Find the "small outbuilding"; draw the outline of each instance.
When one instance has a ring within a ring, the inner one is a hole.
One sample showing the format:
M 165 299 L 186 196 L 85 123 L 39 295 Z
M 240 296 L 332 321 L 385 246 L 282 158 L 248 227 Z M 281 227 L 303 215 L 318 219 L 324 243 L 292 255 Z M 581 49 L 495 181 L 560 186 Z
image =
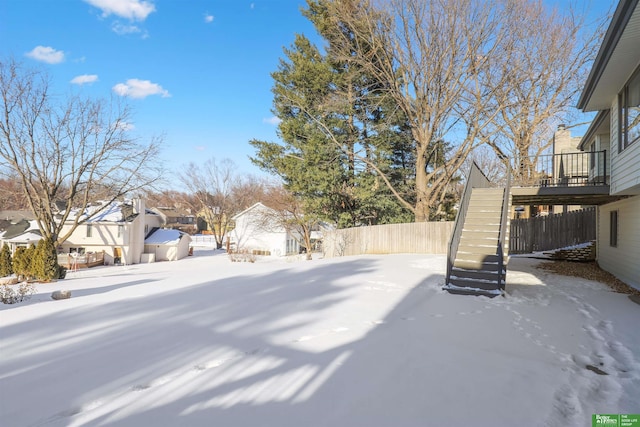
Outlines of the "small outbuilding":
M 144 243 L 144 253 L 152 255 L 146 258 L 150 260 L 161 261 L 173 261 L 181 259 L 189 255 L 189 249 L 191 238 L 188 234 L 178 230 L 172 229 L 157 229 L 146 237 Z

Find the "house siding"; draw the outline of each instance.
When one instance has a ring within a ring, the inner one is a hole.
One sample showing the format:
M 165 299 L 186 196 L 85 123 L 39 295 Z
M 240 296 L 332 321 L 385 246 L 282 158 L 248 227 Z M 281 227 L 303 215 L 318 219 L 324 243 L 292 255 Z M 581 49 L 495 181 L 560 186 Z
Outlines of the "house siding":
M 610 191 L 612 195 L 640 195 L 640 167 L 636 166 L 640 164 L 640 142 L 636 142 L 624 150 L 620 151 L 619 140 L 619 125 L 618 120 L 619 116 L 618 105 L 618 97 L 616 96 L 612 104 L 611 111 L 611 178 Z
M 269 251 L 272 256 L 282 256 L 297 252 L 298 247 L 297 242 L 293 244 L 290 241 L 295 240 L 293 235 L 285 230 L 282 226 L 272 223 L 268 220 L 269 216 L 264 213 L 272 210 L 261 204 L 257 204 L 252 207 L 239 214 L 234 217 L 235 223 L 235 228 L 230 234 L 236 245 L 236 249 L 240 251 L 247 250 Z
M 612 203 L 600 206 L 598 214 L 598 264 L 605 270 L 610 272 L 627 284 L 640 290 L 640 262 L 638 262 L 640 254 L 640 217 L 640 196 L 635 196 Z M 610 212 L 618 210 L 618 224 L 617 247 L 610 247 Z

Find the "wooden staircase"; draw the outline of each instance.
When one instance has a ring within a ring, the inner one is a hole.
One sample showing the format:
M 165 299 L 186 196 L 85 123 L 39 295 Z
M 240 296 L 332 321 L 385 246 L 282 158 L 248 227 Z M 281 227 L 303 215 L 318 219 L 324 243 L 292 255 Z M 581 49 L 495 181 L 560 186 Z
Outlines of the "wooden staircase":
M 458 248 L 447 283 L 449 291 L 460 293 L 499 294 L 496 289 L 504 289 L 506 262 L 501 261 L 507 258 L 499 256 L 500 229 L 504 196 L 504 189 L 496 188 L 473 188 Z M 503 254 L 507 253 L 509 249 L 503 248 Z

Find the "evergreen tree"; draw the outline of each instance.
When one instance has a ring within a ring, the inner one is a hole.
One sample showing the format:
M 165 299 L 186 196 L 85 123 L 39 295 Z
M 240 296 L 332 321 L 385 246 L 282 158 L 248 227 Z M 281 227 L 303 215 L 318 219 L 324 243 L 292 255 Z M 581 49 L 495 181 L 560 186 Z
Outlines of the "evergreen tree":
M 258 150 L 253 162 L 263 169 L 281 177 L 287 189 L 304 201 L 305 209 L 342 227 L 412 220 L 411 207 L 400 203 L 389 186 L 406 193 L 404 197 L 412 199 L 415 185 L 403 185 L 411 175 L 416 176 L 405 150 L 412 142 L 411 136 L 403 125 L 405 121 L 401 112 L 384 96 L 384 87 L 364 72 L 358 64 L 331 54 L 339 43 L 364 43 L 345 27 L 332 24 L 325 1 L 308 1 L 308 9 L 304 12 L 328 43 L 325 55 L 303 35 L 297 35 L 292 47 L 285 50 L 286 59 L 281 59 L 278 71 L 273 73 L 274 112 L 281 121 L 277 132 L 284 144 L 254 140 L 250 143 Z
M 18 247 L 15 252 L 12 260 L 13 272 L 17 275 L 19 280 L 24 280 L 28 279 L 31 275 L 31 261 L 35 247 L 31 244 L 29 248 L 22 247 Z
M 58 278 L 59 274 L 59 269 L 55 247 L 51 239 L 45 238 L 46 239 L 41 239 L 36 247 L 33 262 L 33 273 L 38 280 L 47 281 Z
M 44 251 L 44 239 L 40 239 L 37 244 L 33 250 L 32 253 L 30 265 L 30 276 L 38 280 L 42 280 L 44 273 L 44 261 L 43 257 Z
M 5 243 L 0 251 L 0 277 L 4 277 L 9 276 L 13 274 L 12 261 L 11 251 L 8 245 Z

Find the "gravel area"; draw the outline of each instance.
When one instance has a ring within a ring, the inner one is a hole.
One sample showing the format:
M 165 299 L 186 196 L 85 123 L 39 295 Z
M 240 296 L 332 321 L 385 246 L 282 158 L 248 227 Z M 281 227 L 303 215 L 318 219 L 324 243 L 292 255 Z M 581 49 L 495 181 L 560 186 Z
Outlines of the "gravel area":
M 600 268 L 595 261 L 588 262 L 553 261 L 551 262 L 542 262 L 537 267 L 561 275 L 579 277 L 604 283 L 606 284 L 616 292 L 632 295 L 640 296 L 640 291 L 628 285 L 617 278 L 610 273 Z

